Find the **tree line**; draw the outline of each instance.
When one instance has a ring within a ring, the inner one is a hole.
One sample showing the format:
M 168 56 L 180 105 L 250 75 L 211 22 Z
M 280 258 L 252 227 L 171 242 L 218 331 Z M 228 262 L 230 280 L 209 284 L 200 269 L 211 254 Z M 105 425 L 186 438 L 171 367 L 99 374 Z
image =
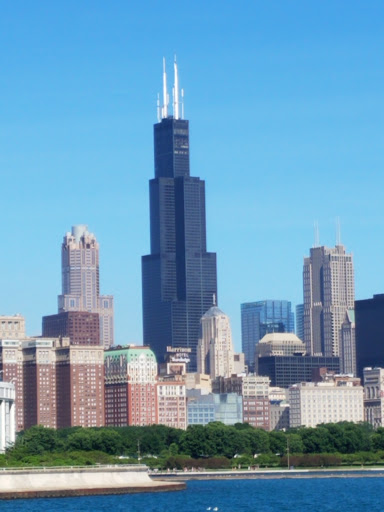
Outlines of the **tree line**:
M 37 426 L 18 434 L 15 445 L 9 448 L 0 458 L 0 466 L 29 465 L 67 465 L 103 463 L 131 463 L 144 462 L 153 467 L 209 466 L 252 465 L 332 465 L 349 462 L 353 463 L 380 462 L 384 457 L 384 428 L 373 429 L 368 423 L 355 424 L 348 422 L 322 424 L 315 428 L 302 427 L 282 432 L 269 432 L 240 423 L 233 426 L 227 426 L 219 422 L 213 422 L 207 425 L 190 425 L 185 431 L 161 425 L 146 426 L 90 428 L 75 427 L 58 430 Z

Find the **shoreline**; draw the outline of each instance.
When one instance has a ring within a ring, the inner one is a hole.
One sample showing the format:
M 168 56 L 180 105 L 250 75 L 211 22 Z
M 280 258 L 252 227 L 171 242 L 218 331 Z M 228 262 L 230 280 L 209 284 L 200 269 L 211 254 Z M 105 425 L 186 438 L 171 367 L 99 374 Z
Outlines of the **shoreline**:
M 166 473 L 150 473 L 150 476 L 155 479 L 164 479 L 176 481 L 201 480 L 219 480 L 250 479 L 273 479 L 316 478 L 363 478 L 365 477 L 384 478 L 384 467 L 378 468 L 361 468 L 357 469 L 351 468 L 327 469 L 274 469 L 258 470 L 202 471 L 182 471 Z
M 148 474 L 148 468 L 143 465 L 111 465 L 107 466 L 73 467 L 6 469 L 0 470 L 0 500 L 55 497 L 69 497 L 95 495 L 125 494 L 134 493 L 179 491 L 186 489 L 185 481 L 165 481 L 161 479 L 153 480 Z

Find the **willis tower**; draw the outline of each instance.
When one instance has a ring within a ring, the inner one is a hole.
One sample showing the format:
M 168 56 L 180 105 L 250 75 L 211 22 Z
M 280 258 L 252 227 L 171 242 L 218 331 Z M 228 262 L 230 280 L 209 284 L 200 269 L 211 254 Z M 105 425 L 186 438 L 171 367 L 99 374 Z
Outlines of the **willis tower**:
M 155 352 L 159 362 L 163 361 L 168 346 L 192 349 L 189 371 L 196 371 L 196 355 L 198 340 L 200 336 L 200 319 L 209 308 L 216 303 L 217 289 L 216 254 L 207 252 L 206 245 L 205 182 L 196 177 L 190 177 L 189 140 L 189 122 L 183 118 L 183 102 L 179 100 L 178 70 L 176 60 L 174 64 L 173 115 L 168 114 L 169 102 L 167 88 L 167 79 L 164 60 L 163 79 L 163 106 L 158 98 L 158 123 L 154 125 L 154 150 L 155 178 L 150 180 L 149 186 L 150 198 L 150 254 L 142 257 L 143 340 L 145 345 L 149 345 Z M 183 100 L 183 90 L 181 90 L 181 100 Z

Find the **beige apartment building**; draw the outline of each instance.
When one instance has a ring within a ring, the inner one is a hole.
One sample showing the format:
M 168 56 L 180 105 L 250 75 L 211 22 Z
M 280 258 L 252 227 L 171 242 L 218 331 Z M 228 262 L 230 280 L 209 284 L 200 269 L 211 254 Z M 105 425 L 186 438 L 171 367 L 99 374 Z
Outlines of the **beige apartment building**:
M 22 339 L 26 337 L 25 328 L 25 321 L 24 317 L 18 314 L 11 316 L 0 315 L 0 339 Z
M 325 382 L 307 382 L 292 385 L 289 389 L 290 421 L 290 427 L 293 428 L 302 426 L 311 427 L 315 427 L 322 423 L 334 423 L 342 421 L 359 422 L 364 421 L 363 393 L 363 389 L 358 379 L 349 378 L 344 376 L 341 380 L 336 379 Z

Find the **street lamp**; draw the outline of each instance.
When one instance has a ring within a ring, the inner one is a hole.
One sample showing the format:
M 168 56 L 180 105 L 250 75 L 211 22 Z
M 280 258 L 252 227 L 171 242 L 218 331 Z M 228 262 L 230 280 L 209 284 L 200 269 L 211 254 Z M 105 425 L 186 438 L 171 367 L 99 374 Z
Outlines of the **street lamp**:
M 287 435 L 287 461 L 288 471 L 290 468 L 290 460 L 289 443 L 289 438 Z

